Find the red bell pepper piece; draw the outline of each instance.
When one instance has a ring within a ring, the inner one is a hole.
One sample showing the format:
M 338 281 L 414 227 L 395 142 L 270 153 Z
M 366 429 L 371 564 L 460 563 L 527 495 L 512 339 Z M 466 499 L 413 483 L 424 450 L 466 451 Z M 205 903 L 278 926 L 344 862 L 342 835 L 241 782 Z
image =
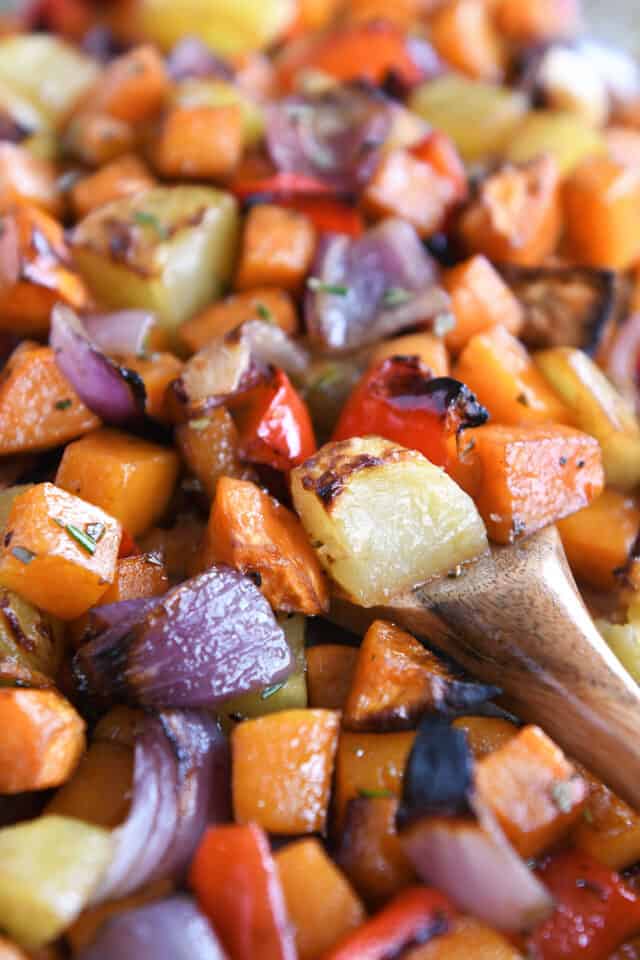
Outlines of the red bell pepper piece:
M 556 903 L 556 908 L 548 920 L 541 924 L 529 939 L 527 955 L 538 960 L 606 960 L 612 952 L 627 938 L 640 930 L 640 902 L 635 893 L 626 887 L 619 875 L 587 855 L 579 852 L 562 852 L 549 857 L 538 870 L 539 877 L 548 888 Z
M 123 530 L 118 555 L 119 559 L 140 555 L 142 552 L 135 540 L 131 536 L 125 528 Z
M 320 232 L 341 233 L 357 239 L 363 233 L 364 227 L 362 216 L 356 208 L 331 196 L 294 195 L 278 200 L 281 205 L 304 214 L 309 217 L 316 229 Z
M 25 24 L 28 29 L 43 28 L 48 32 L 58 34 L 78 42 L 95 22 L 95 11 L 91 9 L 91 5 L 84 0 L 38 0 L 26 8 L 24 15 Z
M 287 920 L 284 898 L 277 872 L 264 831 L 255 824 L 215 826 L 208 829 L 200 843 L 191 865 L 189 881 L 201 908 L 212 924 L 229 956 L 235 960 L 295 960 L 296 954 L 294 939 Z
M 448 461 L 448 439 L 461 428 L 481 425 L 487 420 L 488 414 L 465 385 L 449 377 L 432 378 L 430 371 L 417 357 L 391 357 L 376 364 L 365 374 L 346 402 L 333 435 L 333 440 L 344 440 L 356 436 L 376 434 L 422 453 L 432 462 L 444 467 Z
M 431 131 L 416 144 L 409 148 L 409 152 L 419 160 L 430 165 L 442 177 L 450 181 L 454 188 L 454 195 L 453 202 L 457 204 L 465 200 L 468 193 L 468 182 L 465 167 L 459 154 L 452 140 L 445 134 L 439 131 Z
M 456 912 L 449 900 L 440 892 L 424 887 L 412 887 L 399 894 L 381 911 L 357 929 L 343 938 L 321 960 L 385 960 L 389 957 L 395 957 L 415 943 L 423 944 L 433 937 L 446 932 Z
M 282 471 L 288 470 L 304 461 L 315 452 L 316 446 L 313 428 L 307 406 L 292 385 L 286 374 L 281 370 L 276 370 L 271 380 L 243 393 L 231 404 L 239 433 L 239 450 L 242 458 L 251 462 L 266 465 Z
M 263 176 L 248 177 L 244 175 L 238 177 L 229 185 L 229 189 L 240 200 L 244 201 L 254 197 L 267 198 L 271 201 L 283 205 L 287 200 L 300 196 L 333 196 L 335 192 L 334 188 L 314 177 L 295 173 L 283 172 L 274 172 Z

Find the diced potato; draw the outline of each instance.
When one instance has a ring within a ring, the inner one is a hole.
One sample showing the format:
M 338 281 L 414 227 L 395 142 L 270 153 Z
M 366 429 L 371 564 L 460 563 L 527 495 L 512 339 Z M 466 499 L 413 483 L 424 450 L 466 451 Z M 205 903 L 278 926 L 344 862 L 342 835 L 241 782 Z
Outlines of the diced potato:
M 13 674 L 16 680 L 28 679 L 31 672 L 35 671 L 53 680 L 64 654 L 65 642 L 63 625 L 56 618 L 44 613 L 14 592 L 0 587 L 0 682 L 10 680 Z
M 325 445 L 318 453 L 292 472 L 292 492 L 294 504 L 326 570 L 346 593 L 361 606 L 376 605 L 432 576 L 453 570 L 459 564 L 479 556 L 487 549 L 486 530 L 473 501 L 441 470 L 416 451 L 409 450 L 381 438 L 371 436 Z
M 136 6 L 135 27 L 137 31 L 166 50 L 185 35 L 195 35 L 218 53 L 225 55 L 234 55 L 251 52 L 267 46 L 280 36 L 293 20 L 297 7 L 295 0 L 269 0 L 263 3 L 252 0 L 183 0 L 179 4 L 172 0 L 142 0 Z
M 246 146 L 252 146 L 260 142 L 264 132 L 264 117 L 259 105 L 242 90 L 233 84 L 219 80 L 188 79 L 178 84 L 175 89 L 174 98 L 176 105 L 185 107 L 204 106 L 216 107 L 221 106 L 236 105 L 240 107 L 243 121 L 244 141 Z
M 180 323 L 217 296 L 229 278 L 234 260 L 237 229 L 237 206 L 232 195 L 214 189 L 197 186 L 158 187 L 145 193 L 114 201 L 94 211 L 78 224 L 73 233 L 72 246 L 77 266 L 98 299 L 110 308 L 139 307 L 153 310 L 168 330 L 174 331 Z
M 294 669 L 283 684 L 237 697 L 222 704 L 217 708 L 217 712 L 225 719 L 231 715 L 240 715 L 244 717 L 255 717 L 284 710 L 306 708 L 307 701 L 305 642 L 306 617 L 296 614 L 280 617 L 279 622 L 284 631 L 294 659 Z
M 525 94 L 493 84 L 469 79 L 453 73 L 449 73 L 423 84 L 414 91 L 410 100 L 410 107 L 423 119 L 452 138 L 465 161 L 472 162 L 500 153 L 527 111 L 528 103 Z
M 545 153 L 554 156 L 561 177 L 569 174 L 585 159 L 594 154 L 604 152 L 605 144 L 602 136 L 593 126 L 573 113 L 548 110 L 530 111 L 510 139 L 506 151 L 506 159 L 516 163 L 523 163 Z
M 607 483 L 624 490 L 633 490 L 640 482 L 640 425 L 632 409 L 588 355 L 580 350 L 568 347 L 558 347 L 538 353 L 535 358 L 540 369 L 551 385 L 574 413 L 576 424 L 580 429 L 596 438 L 600 444 Z
M 99 72 L 96 62 L 52 34 L 16 34 L 0 39 L 0 83 L 4 83 L 19 96 L 30 102 L 50 126 L 56 127 L 64 120 L 68 112 L 97 79 Z
M 609 646 L 625 668 L 638 683 L 640 683 L 640 628 L 633 623 L 614 624 L 604 620 L 596 620 L 596 625 Z
M 47 816 L 0 829 L 0 915 L 3 927 L 15 941 L 28 948 L 42 947 L 58 937 L 82 910 L 109 863 L 112 853 L 112 841 L 108 831 L 73 819 L 55 816 Z
M 48 134 L 47 121 L 44 112 L 38 108 L 25 96 L 12 87 L 7 81 L 0 76 L 0 111 L 25 130 L 38 132 L 44 130 L 44 135 Z

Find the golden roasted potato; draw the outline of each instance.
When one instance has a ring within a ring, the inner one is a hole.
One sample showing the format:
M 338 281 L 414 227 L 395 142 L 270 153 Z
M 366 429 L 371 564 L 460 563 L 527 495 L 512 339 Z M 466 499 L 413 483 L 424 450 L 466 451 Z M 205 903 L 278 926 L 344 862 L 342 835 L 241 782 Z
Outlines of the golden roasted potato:
M 507 159 L 514 163 L 524 163 L 546 153 L 554 158 L 561 176 L 569 175 L 585 158 L 605 151 L 605 145 L 602 135 L 591 124 L 570 112 L 547 110 L 534 110 L 529 112 L 510 138 L 505 155 Z
M 22 685 L 40 685 L 48 680 L 52 682 L 63 656 L 65 647 L 65 634 L 63 624 L 55 618 L 43 612 L 11 590 L 0 588 L 0 684 L 18 682 Z
M 197 186 L 175 186 L 157 188 L 109 203 L 93 211 L 79 223 L 73 231 L 71 244 L 78 269 L 96 296 L 105 306 L 115 308 L 138 307 L 153 310 L 168 330 L 173 332 L 179 324 L 215 297 L 229 278 L 234 260 L 238 222 L 236 202 L 230 194 L 210 188 Z
M 371 606 L 388 601 L 391 597 L 435 575 L 445 573 L 487 550 L 486 530 L 473 501 L 442 469 L 433 465 L 421 454 L 375 436 L 325 444 L 317 454 L 292 471 L 292 494 L 295 507 L 324 567 L 346 594 L 361 606 Z
M 174 95 L 174 101 L 176 105 L 183 107 L 208 106 L 213 107 L 236 105 L 240 107 L 243 122 L 244 142 L 247 147 L 258 144 L 264 135 L 264 120 L 263 113 L 258 103 L 239 88 L 231 83 L 222 80 L 206 79 L 188 79 L 176 85 Z
M 559 347 L 539 352 L 535 356 L 536 363 L 547 380 L 572 411 L 578 428 L 596 438 L 600 444 L 607 483 L 624 491 L 634 489 L 640 482 L 640 425 L 634 412 L 625 400 L 587 354 L 578 349 L 569 347 Z

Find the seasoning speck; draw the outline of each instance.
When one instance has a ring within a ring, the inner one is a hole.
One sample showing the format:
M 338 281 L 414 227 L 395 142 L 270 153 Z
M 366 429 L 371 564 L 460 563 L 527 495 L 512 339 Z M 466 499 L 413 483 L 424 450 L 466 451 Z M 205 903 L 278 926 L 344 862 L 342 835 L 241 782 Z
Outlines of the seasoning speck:
M 307 283 L 308 288 L 315 292 L 324 293 L 339 296 L 345 296 L 348 294 L 349 290 L 348 286 L 338 284 L 326 283 L 314 276 L 308 278 Z
M 16 546 L 10 550 L 13 556 L 24 564 L 29 564 L 33 560 L 36 555 L 35 553 L 24 547 Z

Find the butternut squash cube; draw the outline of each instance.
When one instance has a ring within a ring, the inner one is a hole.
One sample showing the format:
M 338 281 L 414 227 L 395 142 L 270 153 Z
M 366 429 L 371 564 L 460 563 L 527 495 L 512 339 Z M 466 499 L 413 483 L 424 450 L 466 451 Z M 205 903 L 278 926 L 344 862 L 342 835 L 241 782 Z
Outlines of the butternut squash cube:
M 6 532 L 0 550 L 0 584 L 13 590 L 40 608 L 65 620 L 75 619 L 97 603 L 114 578 L 122 531 L 121 523 L 98 508 L 70 494 L 51 483 L 42 483 L 34 486 L 15 499 L 8 519 Z
M 308 216 L 280 206 L 264 204 L 254 207 L 250 210 L 245 224 L 239 261 L 235 279 L 236 290 L 248 290 L 255 287 L 276 286 L 289 291 L 299 291 L 311 264 L 315 249 L 315 230 Z

